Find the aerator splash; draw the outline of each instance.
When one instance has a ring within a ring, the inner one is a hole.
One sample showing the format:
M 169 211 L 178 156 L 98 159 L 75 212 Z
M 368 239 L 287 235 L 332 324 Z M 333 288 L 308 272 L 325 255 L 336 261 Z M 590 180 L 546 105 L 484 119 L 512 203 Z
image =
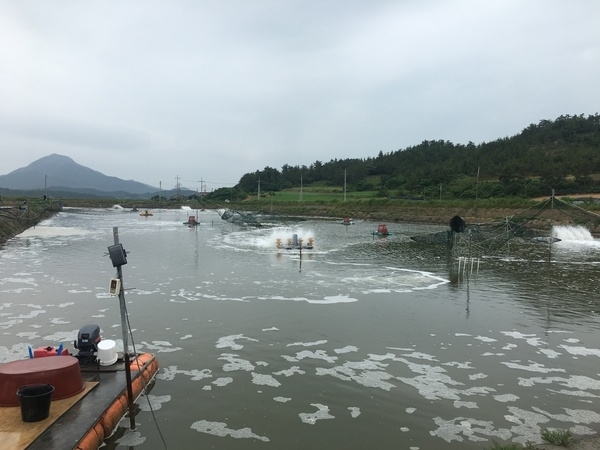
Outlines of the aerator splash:
M 280 238 L 276 239 L 276 245 L 278 249 L 285 249 L 289 250 L 298 249 L 313 249 L 314 245 L 314 238 L 309 237 L 304 245 L 303 239 L 299 238 L 297 234 L 293 234 L 292 238 L 288 238 L 285 244 L 282 242 Z

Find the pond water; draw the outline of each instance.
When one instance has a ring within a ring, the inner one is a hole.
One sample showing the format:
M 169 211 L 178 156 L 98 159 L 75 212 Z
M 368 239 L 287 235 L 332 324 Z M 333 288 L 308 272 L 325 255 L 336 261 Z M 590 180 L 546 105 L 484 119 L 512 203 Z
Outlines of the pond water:
M 585 229 L 564 227 L 552 231 L 561 241 L 551 245 L 516 242 L 460 262 L 445 245 L 418 244 L 409 237 L 442 231 L 445 227 L 387 223 L 391 236 L 382 238 L 371 235 L 378 223 L 356 221 L 348 227 L 335 220 L 276 221 L 261 228 L 248 228 L 223 221 L 215 211 L 199 211 L 200 226 L 190 228 L 183 224 L 195 210 L 155 210 L 149 218 L 123 209 L 68 209 L 9 241 L 0 252 L 0 363 L 27 357 L 29 347 L 64 344 L 73 354 L 78 330 L 87 323 L 99 324 L 103 338 L 123 342 L 118 298 L 108 295 L 109 281 L 116 276 L 106 249 L 113 244 L 114 226 L 128 255 L 122 270 L 134 350 L 154 353 L 162 367 L 148 395 L 138 399 L 137 430 L 127 431 L 127 420 L 105 447 L 157 449 L 168 448 L 216 448 L 229 449 L 304 448 L 483 449 L 494 441 L 539 442 L 543 428 L 569 429 L 576 434 L 591 434 L 600 430 L 599 398 L 600 326 L 598 299 L 598 267 L 600 244 Z M 313 250 L 278 250 L 277 239 L 285 242 L 295 234 L 304 241 L 314 238 Z

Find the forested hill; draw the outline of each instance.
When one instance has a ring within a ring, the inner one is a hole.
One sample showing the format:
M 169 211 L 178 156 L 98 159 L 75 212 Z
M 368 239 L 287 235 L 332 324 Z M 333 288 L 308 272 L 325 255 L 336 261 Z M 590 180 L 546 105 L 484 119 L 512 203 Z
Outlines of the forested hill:
M 364 159 L 343 159 L 326 162 L 316 161 L 309 166 L 283 166 L 281 170 L 267 167 L 261 171 L 244 175 L 236 187 L 239 192 L 256 193 L 259 179 L 262 192 L 275 191 L 317 183 L 322 185 L 343 186 L 345 180 L 348 191 L 377 191 L 379 196 L 435 196 L 443 188 L 445 198 L 485 198 L 509 196 L 531 197 L 548 195 L 553 190 L 560 194 L 600 192 L 600 114 L 591 115 L 560 116 L 555 120 L 544 120 L 528 126 L 515 136 L 498 139 L 487 143 L 461 145 L 446 141 L 424 141 L 420 144 L 389 153 L 380 152 L 377 156 Z

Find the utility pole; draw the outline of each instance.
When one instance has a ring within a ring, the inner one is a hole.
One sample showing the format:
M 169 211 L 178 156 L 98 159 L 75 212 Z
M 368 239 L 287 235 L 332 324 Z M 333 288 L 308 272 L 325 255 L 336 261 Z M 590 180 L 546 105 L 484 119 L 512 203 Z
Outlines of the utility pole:
M 162 181 L 159 181 L 159 203 L 161 202 L 162 192 Z
M 303 191 L 303 187 L 302 174 L 301 175 L 301 179 L 300 196 L 300 202 L 302 202 Z
M 480 171 L 480 167 L 479 165 L 477 170 L 476 187 L 476 202 L 478 199 L 478 189 L 479 179 Z
M 260 200 L 260 177 L 258 177 L 258 200 Z
M 442 184 L 441 182 L 439 186 L 440 192 L 440 202 L 442 199 Z
M 344 171 L 344 202 L 346 202 L 346 168 Z

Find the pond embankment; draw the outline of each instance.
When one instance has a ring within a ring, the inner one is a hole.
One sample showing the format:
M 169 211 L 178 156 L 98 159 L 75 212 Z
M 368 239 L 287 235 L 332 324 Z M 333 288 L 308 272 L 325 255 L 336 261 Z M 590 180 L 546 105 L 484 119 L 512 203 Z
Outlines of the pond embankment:
M 56 202 L 37 200 L 36 201 L 4 202 L 0 205 L 0 246 L 13 237 L 44 220 L 51 217 L 62 209 L 62 206 Z
M 600 217 L 593 213 L 584 211 L 580 214 L 574 216 L 570 211 L 551 208 L 530 209 L 505 207 L 453 206 L 418 204 L 386 205 L 363 202 L 354 204 L 350 203 L 344 204 L 319 204 L 315 203 L 275 204 L 267 208 L 255 204 L 242 203 L 235 206 L 249 211 L 266 214 L 278 214 L 305 217 L 320 217 L 335 218 L 350 217 L 357 220 L 366 220 L 383 223 L 408 223 L 442 225 L 449 225 L 451 219 L 456 216 L 460 217 L 469 225 L 496 223 L 501 223 L 510 220 L 516 220 L 522 223 L 526 223 L 527 228 L 548 231 L 555 225 L 585 225 L 593 234 L 600 235 Z

